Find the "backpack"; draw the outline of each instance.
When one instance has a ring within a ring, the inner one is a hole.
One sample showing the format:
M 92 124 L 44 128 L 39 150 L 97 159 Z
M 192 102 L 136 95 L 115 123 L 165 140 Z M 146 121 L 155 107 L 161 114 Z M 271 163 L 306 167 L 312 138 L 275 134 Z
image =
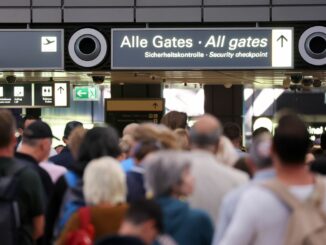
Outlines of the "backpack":
M 91 245 L 93 244 L 95 231 L 94 227 L 91 223 L 90 209 L 88 208 L 89 207 L 79 208 L 78 213 L 80 226 L 79 229 L 69 232 L 67 235 L 65 242 L 66 245 Z
M 304 202 L 300 201 L 287 190 L 287 187 L 277 180 L 272 180 L 263 184 L 263 186 L 271 190 L 284 203 L 289 207 L 292 212 L 290 215 L 284 245 L 322 245 L 326 244 L 326 216 L 321 207 L 324 199 L 325 191 L 325 180 L 321 177 L 317 176 L 314 190 L 310 197 Z
M 7 169 L 6 175 L 0 177 L 0 230 L 0 240 L 2 245 L 9 245 L 18 244 L 19 230 L 21 225 L 19 208 L 17 200 L 18 181 L 17 176 L 26 166 L 14 162 L 8 170 Z
M 54 235 L 56 237 L 58 237 L 63 229 L 65 225 L 69 220 L 73 213 L 77 211 L 80 208 L 85 206 L 85 203 L 83 193 L 83 186 L 82 179 L 77 174 L 72 171 L 68 171 L 64 176 L 68 186 L 63 198 L 61 206 L 58 220 L 55 228 Z

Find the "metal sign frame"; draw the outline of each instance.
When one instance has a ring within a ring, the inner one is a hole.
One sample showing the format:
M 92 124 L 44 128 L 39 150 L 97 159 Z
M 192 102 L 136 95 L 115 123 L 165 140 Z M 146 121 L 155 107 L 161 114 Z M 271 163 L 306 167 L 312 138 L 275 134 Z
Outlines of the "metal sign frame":
M 0 32 L 60 32 L 61 34 L 61 41 L 60 39 L 61 45 L 61 53 L 60 51 L 61 57 L 61 66 L 57 67 L 41 67 L 37 68 L 33 67 L 24 67 L 16 68 L 0 67 L 0 71 L 9 71 L 7 70 L 14 71 L 23 71 L 21 70 L 28 71 L 51 70 L 64 70 L 65 65 L 64 61 L 65 61 L 64 49 L 65 51 L 64 36 L 64 29 L 0 29 Z
M 53 83 L 53 89 L 56 83 L 65 83 L 67 86 L 67 105 L 65 106 L 55 106 L 55 97 L 53 93 L 53 95 L 54 105 L 35 105 L 35 88 L 34 84 L 38 82 L 26 83 L 16 83 L 12 85 L 28 84 L 26 85 L 30 84 L 31 86 L 31 100 L 32 105 L 0 105 L 1 108 L 69 108 L 70 106 L 70 100 L 71 96 L 70 91 L 71 91 L 70 87 L 70 83 L 67 81 L 59 82 L 59 81 Z M 5 86 L 8 84 L 0 84 L 0 86 Z
M 263 67 L 220 67 L 222 68 L 216 67 L 198 67 L 188 66 L 172 68 L 173 67 L 126 67 L 114 66 L 113 57 L 114 52 L 113 36 L 115 31 L 179 31 L 188 31 L 186 30 L 199 31 L 203 30 L 210 31 L 221 31 L 252 30 L 257 30 L 255 31 L 264 30 L 292 30 L 292 41 L 291 46 L 294 47 L 294 27 L 277 27 L 275 28 L 271 27 L 267 27 L 247 28 L 249 27 L 242 28 L 238 28 L 233 28 L 132 28 L 115 28 L 111 29 L 111 69 L 114 70 L 137 70 L 135 69 L 142 70 L 250 70 L 254 69 L 261 70 L 266 69 L 270 70 L 279 69 L 294 69 L 294 52 L 292 52 L 291 62 L 291 66 L 287 67 L 273 67 L 269 66 Z

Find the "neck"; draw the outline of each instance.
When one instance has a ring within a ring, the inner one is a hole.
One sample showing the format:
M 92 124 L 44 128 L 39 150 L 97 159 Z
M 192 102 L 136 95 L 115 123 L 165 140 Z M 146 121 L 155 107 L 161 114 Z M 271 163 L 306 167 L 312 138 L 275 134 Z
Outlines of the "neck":
M 29 146 L 23 144 L 19 150 L 18 152 L 21 153 L 28 155 L 34 158 L 39 162 L 40 162 L 38 157 L 37 157 L 38 155 L 36 151 L 33 147 L 29 147 Z
M 4 148 L 0 149 L 0 157 L 13 158 L 14 156 L 14 152 L 11 148 L 7 147 L 9 148 Z
M 306 165 L 302 163 L 294 166 L 289 166 L 279 165 L 276 169 L 276 174 L 278 179 L 287 185 L 305 185 L 314 183 L 314 175 L 311 173 Z

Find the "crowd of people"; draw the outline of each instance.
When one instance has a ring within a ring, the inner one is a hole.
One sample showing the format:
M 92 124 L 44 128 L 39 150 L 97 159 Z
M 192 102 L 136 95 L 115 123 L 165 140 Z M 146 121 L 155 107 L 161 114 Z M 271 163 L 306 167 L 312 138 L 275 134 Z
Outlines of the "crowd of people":
M 127 125 L 120 136 L 112 126 L 85 129 L 82 122 L 74 121 L 68 122 L 63 133 L 63 144 L 53 149 L 52 142 L 54 136 L 48 124 L 39 119 L 26 117 L 17 130 L 15 119 L 9 110 L 1 109 L 0 114 L 0 213 L 5 214 L 0 221 L 0 244 L 39 245 L 84 245 L 88 244 L 109 245 L 113 244 L 138 245 L 150 244 L 167 245 L 278 245 L 324 244 L 326 240 L 326 189 L 324 176 L 315 173 L 325 174 L 326 161 L 318 157 L 324 154 L 323 150 L 313 151 L 306 126 L 299 116 L 291 112 L 282 113 L 273 135 L 265 128 L 259 128 L 252 133 L 252 141 L 248 151 L 242 147 L 241 130 L 235 122 L 223 124 L 209 113 L 199 117 L 190 129 L 187 125 L 187 114 L 174 111 L 165 115 L 160 124 L 144 123 Z

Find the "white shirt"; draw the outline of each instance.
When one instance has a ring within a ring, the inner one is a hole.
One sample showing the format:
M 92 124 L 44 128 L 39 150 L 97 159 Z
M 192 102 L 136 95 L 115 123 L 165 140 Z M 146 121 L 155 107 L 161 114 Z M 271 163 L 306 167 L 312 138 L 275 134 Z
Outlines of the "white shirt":
M 248 178 L 247 174 L 218 162 L 213 154 L 200 150 L 191 151 L 191 170 L 195 180 L 195 188 L 194 192 L 189 199 L 189 204 L 194 208 L 202 209 L 208 213 L 212 221 L 216 220 L 218 216 L 220 206 L 224 195 L 234 188 L 239 186 L 248 182 Z
M 53 183 L 56 183 L 57 179 L 67 172 L 67 169 L 65 167 L 58 165 L 55 164 L 49 161 L 44 161 L 40 163 L 40 167 L 47 171 L 50 176 Z
M 270 190 L 258 185 L 249 188 L 242 196 L 232 220 L 232 221 L 221 242 L 220 245 L 250 245 L 282 245 L 284 242 L 289 217 L 291 212 L 287 206 Z M 289 191 L 300 200 L 304 201 L 309 197 L 313 190 L 314 186 L 312 185 L 308 185 L 304 186 L 293 186 L 289 188 Z M 326 214 L 326 200 L 323 201 L 323 209 Z

